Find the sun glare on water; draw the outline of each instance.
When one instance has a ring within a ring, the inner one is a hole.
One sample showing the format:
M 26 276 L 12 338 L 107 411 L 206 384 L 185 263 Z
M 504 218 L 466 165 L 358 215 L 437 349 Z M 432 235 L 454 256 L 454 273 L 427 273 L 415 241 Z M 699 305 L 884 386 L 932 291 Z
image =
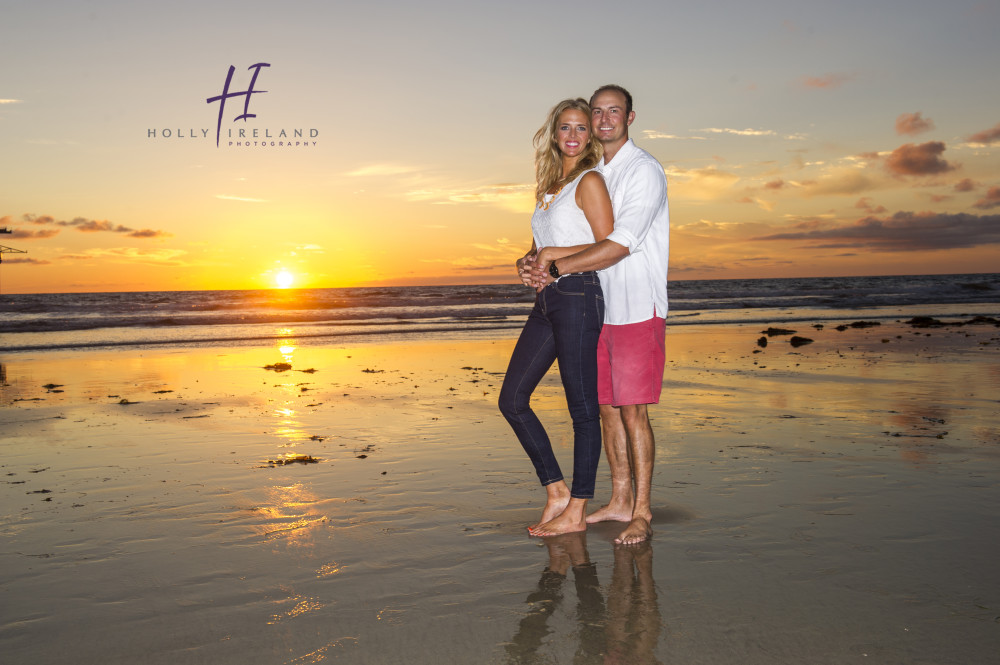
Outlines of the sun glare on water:
M 294 275 L 286 270 L 282 270 L 275 275 L 275 282 L 278 288 L 284 289 L 291 287 L 294 282 Z

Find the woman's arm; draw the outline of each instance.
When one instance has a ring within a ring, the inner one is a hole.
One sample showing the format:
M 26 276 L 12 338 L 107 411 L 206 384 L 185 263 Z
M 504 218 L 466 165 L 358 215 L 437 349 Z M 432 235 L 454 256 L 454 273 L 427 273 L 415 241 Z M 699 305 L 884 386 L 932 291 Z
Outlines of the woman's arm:
M 610 196 L 603 178 L 598 172 L 591 171 L 582 178 L 576 191 L 576 203 L 583 211 L 591 227 L 596 242 L 603 240 L 613 231 L 614 219 Z
M 593 171 L 584 175 L 579 184 L 575 193 L 576 204 L 583 210 L 597 243 L 603 240 L 613 231 L 613 213 L 610 197 L 603 177 L 598 173 Z M 592 243 L 567 247 L 546 247 L 536 254 L 535 263 L 543 270 L 547 270 L 550 262 L 579 252 L 590 247 Z

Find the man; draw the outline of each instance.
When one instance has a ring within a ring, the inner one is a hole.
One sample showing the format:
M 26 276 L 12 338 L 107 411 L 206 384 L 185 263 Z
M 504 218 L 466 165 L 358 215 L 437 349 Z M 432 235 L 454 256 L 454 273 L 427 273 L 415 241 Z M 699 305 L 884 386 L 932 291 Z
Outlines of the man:
M 614 231 L 605 239 L 580 252 L 549 262 L 541 251 L 531 272 L 540 279 L 589 270 L 600 270 L 606 305 L 605 323 L 598 346 L 599 398 L 604 443 L 612 477 L 612 496 L 608 504 L 587 517 L 587 523 L 612 520 L 629 523 L 614 542 L 631 545 L 648 539 L 652 535 L 650 494 L 654 455 L 654 440 L 646 405 L 659 402 L 665 358 L 665 318 L 667 314 L 667 274 L 669 243 L 669 220 L 666 178 L 662 167 L 656 159 L 629 140 L 628 130 L 635 117 L 630 93 L 619 85 L 606 85 L 596 90 L 590 101 L 594 136 L 603 144 L 604 158 L 597 168 L 604 176 L 613 202 Z

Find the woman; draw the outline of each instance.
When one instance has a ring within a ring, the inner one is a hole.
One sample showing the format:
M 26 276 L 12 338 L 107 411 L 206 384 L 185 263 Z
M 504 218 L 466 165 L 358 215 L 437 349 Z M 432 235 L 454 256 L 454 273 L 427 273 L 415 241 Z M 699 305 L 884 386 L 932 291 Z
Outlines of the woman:
M 597 394 L 596 348 L 604 317 L 603 295 L 596 272 L 563 275 L 537 293 L 535 305 L 515 346 L 500 393 L 499 406 L 528 455 L 548 496 L 540 521 L 528 529 L 534 535 L 544 536 L 586 530 L 586 502 L 593 497 L 596 472 L 601 454 L 601 432 Z M 525 268 L 544 247 L 554 260 L 605 238 L 612 231 L 613 221 L 611 202 L 602 175 L 592 170 L 601 157 L 601 149 L 591 132 L 590 108 L 582 98 L 557 103 L 535 136 L 536 208 L 531 222 L 534 240 L 531 250 L 516 263 L 524 284 L 532 285 Z M 556 359 L 574 429 L 574 462 L 572 488 L 567 487 L 545 430 L 529 405 L 530 395 Z

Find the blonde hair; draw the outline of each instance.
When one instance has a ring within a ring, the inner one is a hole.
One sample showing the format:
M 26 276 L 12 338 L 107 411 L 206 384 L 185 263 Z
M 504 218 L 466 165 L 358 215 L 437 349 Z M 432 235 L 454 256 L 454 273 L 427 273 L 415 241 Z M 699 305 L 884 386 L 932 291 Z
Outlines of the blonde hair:
M 555 186 L 562 186 L 571 181 L 582 172 L 596 166 L 602 155 L 602 145 L 595 139 L 592 130 L 589 135 L 587 145 L 576 165 L 570 173 L 563 177 L 562 172 L 562 157 L 557 144 L 557 127 L 560 116 L 564 111 L 571 109 L 581 111 L 586 117 L 589 128 L 591 120 L 591 109 L 588 103 L 581 98 L 563 100 L 551 109 L 544 124 L 535 134 L 532 144 L 536 147 L 535 160 L 536 182 L 536 201 L 540 203 L 544 200 L 544 195 Z

